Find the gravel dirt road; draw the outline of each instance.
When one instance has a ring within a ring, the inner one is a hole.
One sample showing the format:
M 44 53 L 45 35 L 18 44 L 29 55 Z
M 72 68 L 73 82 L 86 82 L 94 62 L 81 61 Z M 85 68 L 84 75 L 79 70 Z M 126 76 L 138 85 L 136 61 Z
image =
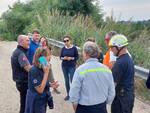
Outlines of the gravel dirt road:
M 12 80 L 12 77 L 10 63 L 10 57 L 12 53 L 12 52 L 16 47 L 17 43 L 15 42 L 11 42 L 1 41 L 0 44 L 0 113 L 18 113 L 19 111 L 19 94 L 17 90 L 16 89 L 15 84 Z M 65 94 L 64 80 L 63 75 L 61 69 L 61 62 L 58 57 L 53 56 L 51 61 L 54 74 L 56 80 L 58 80 L 60 84 L 59 90 L 61 91 L 61 94 L 55 94 L 52 90 L 53 98 L 54 96 L 55 109 L 53 110 L 47 109 L 47 113 L 74 113 L 71 104 L 68 102 L 64 101 Z M 150 113 L 150 106 L 144 103 L 137 99 L 135 101 L 134 112 L 132 113 Z M 108 105 L 108 110 L 110 110 L 109 107 Z

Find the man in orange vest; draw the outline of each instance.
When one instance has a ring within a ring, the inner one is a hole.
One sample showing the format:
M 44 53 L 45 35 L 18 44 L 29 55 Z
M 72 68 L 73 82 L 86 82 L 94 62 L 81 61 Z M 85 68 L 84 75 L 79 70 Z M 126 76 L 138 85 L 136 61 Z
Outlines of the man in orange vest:
M 110 48 L 109 49 L 106 53 L 103 60 L 103 64 L 107 66 L 111 69 L 112 69 L 112 67 L 116 60 L 116 56 L 114 56 Z M 110 40 L 112 37 L 113 36 L 117 34 L 117 32 L 115 31 L 111 31 L 107 33 L 105 37 L 105 42 L 108 47 L 110 47 L 108 45 Z

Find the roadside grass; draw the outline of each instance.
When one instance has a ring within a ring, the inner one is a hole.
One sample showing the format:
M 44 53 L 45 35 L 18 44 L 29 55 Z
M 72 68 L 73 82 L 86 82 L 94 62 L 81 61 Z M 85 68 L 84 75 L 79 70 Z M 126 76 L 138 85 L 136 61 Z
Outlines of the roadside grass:
M 150 90 L 146 88 L 145 81 L 146 83 L 146 81 L 138 77 L 135 77 L 135 91 L 136 97 L 143 101 L 144 102 L 150 104 Z

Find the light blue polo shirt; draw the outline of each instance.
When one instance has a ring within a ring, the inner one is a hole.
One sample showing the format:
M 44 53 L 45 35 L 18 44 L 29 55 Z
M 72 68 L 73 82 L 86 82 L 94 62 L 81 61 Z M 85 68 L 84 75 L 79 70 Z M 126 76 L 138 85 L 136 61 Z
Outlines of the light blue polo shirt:
M 99 61 L 95 58 L 90 58 L 83 64 L 77 68 L 74 74 L 73 81 L 71 85 L 71 88 L 69 93 L 70 99 L 71 102 L 74 103 L 82 105 L 94 105 L 99 104 L 104 102 L 109 103 L 110 103 L 113 101 L 115 94 L 115 87 L 111 70 L 110 70 L 104 65 L 98 62 Z

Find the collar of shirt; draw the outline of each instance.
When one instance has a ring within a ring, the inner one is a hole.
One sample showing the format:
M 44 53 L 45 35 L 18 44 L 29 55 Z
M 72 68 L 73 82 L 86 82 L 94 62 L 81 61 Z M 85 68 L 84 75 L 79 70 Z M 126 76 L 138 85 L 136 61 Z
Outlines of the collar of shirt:
M 26 49 L 19 45 L 17 45 L 17 48 L 26 53 L 28 49 Z
M 39 45 L 39 42 L 35 42 L 32 38 L 31 41 L 31 42 L 37 45 Z
M 90 58 L 85 61 L 87 63 L 88 62 L 97 61 L 98 63 L 98 59 L 96 58 Z

